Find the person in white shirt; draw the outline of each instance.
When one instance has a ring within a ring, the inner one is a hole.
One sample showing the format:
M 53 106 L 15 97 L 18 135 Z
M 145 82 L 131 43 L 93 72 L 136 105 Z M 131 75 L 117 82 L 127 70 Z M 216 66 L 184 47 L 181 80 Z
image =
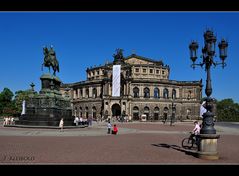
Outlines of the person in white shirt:
M 108 135 L 109 133 L 110 135 L 112 126 L 109 120 L 107 126 L 108 131 Z
M 15 121 L 14 122 L 14 117 L 11 117 L 10 120 L 11 125 L 14 125 Z
M 78 125 L 79 119 L 76 115 L 74 122 L 76 125 L 77 127 Z
M 81 116 L 79 119 L 80 125 L 83 125 L 83 118 Z
M 199 142 L 199 139 L 198 134 L 199 136 L 200 132 L 201 129 L 199 124 L 198 121 L 195 121 L 194 124 L 195 126 L 193 130 L 192 129 L 192 134 L 194 134 L 196 139 L 196 143 L 198 146 Z
M 4 117 L 3 126 L 6 125 L 7 125 L 7 117 Z
M 63 118 L 62 117 L 59 124 L 60 130 L 60 132 L 63 132 L 64 124 Z
M 196 135 L 200 134 L 200 129 L 201 129 L 199 124 L 198 121 L 195 121 L 194 124 L 195 126 L 192 132 L 192 133 Z

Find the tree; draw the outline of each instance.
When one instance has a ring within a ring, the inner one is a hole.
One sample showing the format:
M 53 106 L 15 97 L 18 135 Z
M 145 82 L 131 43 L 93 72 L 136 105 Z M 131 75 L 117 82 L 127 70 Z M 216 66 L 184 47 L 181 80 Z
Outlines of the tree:
M 13 112 L 12 110 L 14 109 L 14 104 L 12 100 L 12 99 L 14 95 L 10 89 L 6 88 L 4 88 L 2 92 L 0 94 L 0 114 L 12 115 L 12 111 Z
M 222 100 L 217 102 L 217 117 L 218 121 L 239 121 L 239 104 L 237 103 L 233 103 L 235 102 L 231 99 L 224 99 Z

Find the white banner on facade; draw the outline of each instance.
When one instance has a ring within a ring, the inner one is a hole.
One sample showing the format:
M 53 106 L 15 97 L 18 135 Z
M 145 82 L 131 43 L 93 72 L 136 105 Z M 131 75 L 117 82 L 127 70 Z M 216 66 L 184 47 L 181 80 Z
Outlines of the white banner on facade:
M 120 96 L 120 82 L 121 76 L 120 78 L 121 69 L 121 65 L 113 65 L 113 76 L 112 91 L 112 95 L 113 97 Z

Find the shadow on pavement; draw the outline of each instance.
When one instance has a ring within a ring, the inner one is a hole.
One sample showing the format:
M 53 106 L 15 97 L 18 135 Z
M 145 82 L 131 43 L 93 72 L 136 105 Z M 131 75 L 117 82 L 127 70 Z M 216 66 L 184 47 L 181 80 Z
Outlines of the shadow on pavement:
M 195 157 L 197 156 L 197 151 L 195 150 L 186 149 L 181 147 L 177 145 L 173 145 L 162 143 L 158 144 L 151 144 L 152 146 L 165 148 L 172 149 L 182 152 L 183 152 L 188 155 L 191 155 Z

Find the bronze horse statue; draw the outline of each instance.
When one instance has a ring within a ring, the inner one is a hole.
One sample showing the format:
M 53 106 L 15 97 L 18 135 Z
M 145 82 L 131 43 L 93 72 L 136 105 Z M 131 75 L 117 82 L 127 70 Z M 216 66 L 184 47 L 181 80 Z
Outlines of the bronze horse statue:
M 48 48 L 47 47 L 43 47 L 44 58 L 44 62 L 42 65 L 42 69 L 43 71 L 43 66 L 44 64 L 44 66 L 49 68 L 49 72 L 50 72 L 50 68 L 51 66 L 54 72 L 53 73 L 54 76 L 57 70 L 59 73 L 59 64 L 56 58 L 55 50 L 54 52 L 52 45 L 48 51 Z

